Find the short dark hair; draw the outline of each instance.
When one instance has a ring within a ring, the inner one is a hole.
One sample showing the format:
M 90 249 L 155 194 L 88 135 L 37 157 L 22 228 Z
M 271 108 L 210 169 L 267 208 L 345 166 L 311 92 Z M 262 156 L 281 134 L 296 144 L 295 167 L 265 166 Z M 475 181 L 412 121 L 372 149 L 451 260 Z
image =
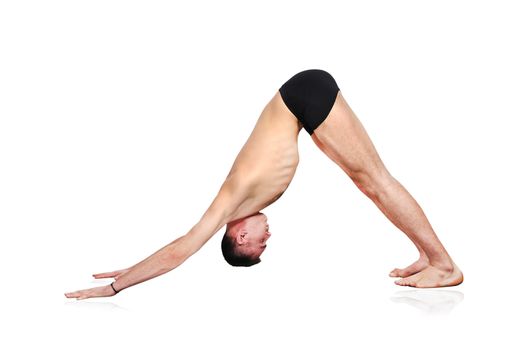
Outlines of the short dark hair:
M 235 238 L 228 235 L 228 228 L 223 237 L 221 244 L 222 252 L 225 259 L 230 265 L 235 266 L 243 266 L 248 267 L 259 263 L 261 260 L 259 257 L 255 259 L 242 253 L 237 249 L 236 244 Z

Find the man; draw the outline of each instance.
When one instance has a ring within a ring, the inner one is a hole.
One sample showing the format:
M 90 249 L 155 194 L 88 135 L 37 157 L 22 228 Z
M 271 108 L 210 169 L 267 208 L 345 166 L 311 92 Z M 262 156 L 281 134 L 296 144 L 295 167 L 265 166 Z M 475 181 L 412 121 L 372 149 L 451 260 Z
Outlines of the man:
M 408 267 L 391 271 L 390 277 L 403 277 L 395 281 L 397 285 L 428 288 L 459 285 L 463 280 L 463 276 L 437 237 L 420 206 L 399 182 L 388 172 L 363 126 L 345 100 L 334 78 L 324 70 L 313 69 L 299 72 L 284 83 L 264 108 L 251 134 L 236 158 L 228 175 L 215 198 L 198 223 L 185 234 L 134 266 L 127 269 L 94 275 L 95 278 L 115 277 L 113 284 L 64 294 L 69 298 L 82 299 L 114 295 L 121 290 L 163 274 L 177 267 L 198 250 L 225 225 L 228 225 L 222 241 L 223 256 L 230 264 L 236 266 L 250 266 L 260 262 L 260 256 L 266 248 L 266 242 L 270 235 L 266 216 L 259 211 L 275 202 L 284 192 L 294 176 L 299 160 L 297 141 L 300 130 L 304 127 L 317 146 L 347 174 L 360 190 L 370 198 L 389 219 L 412 240 L 420 254 L 419 259 Z

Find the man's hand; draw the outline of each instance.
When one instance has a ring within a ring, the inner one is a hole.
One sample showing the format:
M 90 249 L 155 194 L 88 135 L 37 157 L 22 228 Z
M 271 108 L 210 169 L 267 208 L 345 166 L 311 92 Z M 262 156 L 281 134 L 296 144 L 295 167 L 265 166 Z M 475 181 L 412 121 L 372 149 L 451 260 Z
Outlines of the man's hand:
M 80 300 L 95 297 L 105 297 L 112 296 L 116 294 L 110 285 L 98 287 L 67 293 L 64 295 L 69 298 L 77 298 L 77 300 Z M 95 274 L 91 275 L 96 279 L 107 278 L 114 278 L 116 281 L 122 275 L 130 270 L 132 268 L 127 268 L 125 269 L 109 272 Z
M 101 273 L 97 274 L 93 274 L 93 277 L 97 279 L 104 278 L 112 278 L 112 277 L 116 280 L 122 275 L 130 270 L 132 268 L 126 268 L 128 269 L 117 270 L 117 271 Z
M 76 298 L 79 300 L 90 298 L 99 297 L 108 297 L 112 296 L 116 294 L 110 285 L 105 285 L 107 286 L 102 286 L 68 293 L 64 293 L 67 298 Z

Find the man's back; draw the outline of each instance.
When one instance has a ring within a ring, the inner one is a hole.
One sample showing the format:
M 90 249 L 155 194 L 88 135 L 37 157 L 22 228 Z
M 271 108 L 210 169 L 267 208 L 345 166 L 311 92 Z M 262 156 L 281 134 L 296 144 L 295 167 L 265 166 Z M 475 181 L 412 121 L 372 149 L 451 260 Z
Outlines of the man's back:
M 234 190 L 243 192 L 238 198 L 244 202 L 235 204 L 237 208 L 228 219 L 231 221 L 253 214 L 268 206 L 278 199 L 288 187 L 295 173 L 299 160 L 298 147 L 297 143 L 298 135 L 302 127 L 297 118 L 289 111 L 281 98 L 280 93 L 278 91 L 263 110 L 251 134 L 235 159 L 224 185 L 229 184 Z

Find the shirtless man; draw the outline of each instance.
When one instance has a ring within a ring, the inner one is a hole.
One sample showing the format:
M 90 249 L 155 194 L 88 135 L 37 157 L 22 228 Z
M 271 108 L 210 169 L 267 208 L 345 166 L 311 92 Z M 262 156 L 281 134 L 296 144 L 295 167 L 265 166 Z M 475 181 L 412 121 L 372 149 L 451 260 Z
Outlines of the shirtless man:
M 127 269 L 92 275 L 96 278 L 114 277 L 115 281 L 109 285 L 67 293 L 65 297 L 81 299 L 112 296 L 124 289 L 171 271 L 200 249 L 223 226 L 228 225 L 222 241 L 222 250 L 226 261 L 235 266 L 250 266 L 260 262 L 260 256 L 266 248 L 266 242 L 270 235 L 266 216 L 260 211 L 277 200 L 288 187 L 295 173 L 299 160 L 297 141 L 300 130 L 304 127 L 317 146 L 346 173 L 359 189 L 370 198 L 395 226 L 405 233 L 418 249 L 420 256 L 418 260 L 404 269 L 395 269 L 388 275 L 402 278 L 395 281 L 396 285 L 427 288 L 459 285 L 463 280 L 463 275 L 437 237 L 420 206 L 401 184 L 388 172 L 363 126 L 345 100 L 333 77 L 323 70 L 313 69 L 297 73 L 283 84 L 264 108 L 251 134 L 239 153 L 217 195 L 199 221 L 186 233 L 137 264 Z

